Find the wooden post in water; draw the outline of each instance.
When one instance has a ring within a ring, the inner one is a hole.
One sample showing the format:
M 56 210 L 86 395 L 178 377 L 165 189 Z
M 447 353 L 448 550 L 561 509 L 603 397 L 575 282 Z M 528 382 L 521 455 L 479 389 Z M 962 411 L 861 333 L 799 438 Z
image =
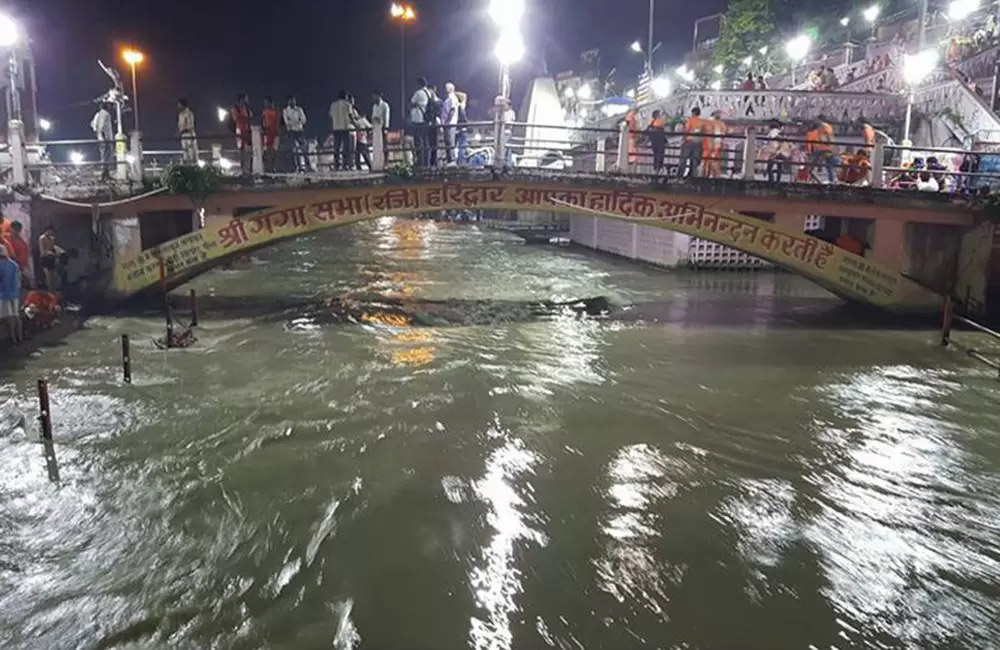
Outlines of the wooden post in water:
M 43 440 L 52 441 L 52 427 L 47 380 L 43 379 L 39 379 L 37 383 L 38 388 L 39 410 L 39 421 Z
M 123 377 L 126 384 L 131 384 L 132 382 L 130 347 L 130 342 L 129 337 L 126 333 L 121 336 L 122 358 Z
M 943 310 L 941 336 L 941 346 L 948 346 L 950 342 L 950 336 L 952 328 L 954 305 L 950 294 L 945 296 Z
M 198 326 L 199 322 L 198 305 L 196 292 L 193 288 L 190 291 L 191 325 L 193 327 Z
M 172 320 L 170 310 L 169 297 L 167 289 L 165 263 L 162 257 L 160 257 L 159 264 L 161 287 L 163 291 L 164 305 L 165 312 L 166 336 L 165 344 L 167 349 L 171 348 L 172 338 Z

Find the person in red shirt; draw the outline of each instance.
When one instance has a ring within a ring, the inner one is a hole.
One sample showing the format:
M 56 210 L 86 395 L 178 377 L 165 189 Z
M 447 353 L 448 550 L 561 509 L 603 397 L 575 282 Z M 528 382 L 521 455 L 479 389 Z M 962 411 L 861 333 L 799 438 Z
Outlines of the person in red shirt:
M 262 126 L 264 167 L 265 171 L 272 172 L 276 171 L 278 139 L 280 128 L 280 114 L 276 108 L 272 98 L 268 96 L 264 98 L 264 107 L 261 114 Z
M 752 72 L 748 72 L 747 79 L 743 82 L 742 87 L 743 90 L 755 90 L 756 86 L 755 85 L 754 77 Z
M 61 297 L 59 293 L 37 290 L 28 291 L 23 304 L 23 310 L 26 317 L 26 326 L 30 333 L 39 333 L 52 327 L 56 322 L 61 312 Z
M 3 233 L 2 238 L 2 243 L 7 250 L 10 256 L 19 265 L 22 275 L 22 285 L 25 287 L 31 287 L 31 280 L 29 268 L 30 258 L 30 250 L 28 245 L 21 236 L 23 229 L 23 224 L 18 221 L 10 222 L 10 228 Z
M 230 129 L 235 134 L 240 155 L 241 169 L 243 174 L 250 174 L 252 170 L 252 126 L 253 114 L 249 106 L 247 93 L 241 93 L 237 99 L 237 103 L 230 109 Z

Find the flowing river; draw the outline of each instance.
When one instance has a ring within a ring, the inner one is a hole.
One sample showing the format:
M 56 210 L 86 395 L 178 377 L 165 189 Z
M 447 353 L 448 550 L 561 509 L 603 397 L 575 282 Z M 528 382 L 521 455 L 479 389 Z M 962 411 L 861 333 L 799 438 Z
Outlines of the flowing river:
M 164 353 L 152 344 L 163 328 L 157 317 L 98 317 L 58 346 L 0 371 L 0 649 L 110 648 L 451 650 L 572 649 L 794 650 L 1000 648 L 1000 386 L 986 366 L 936 344 L 934 330 L 849 313 L 828 293 L 787 274 L 670 273 L 576 249 L 525 246 L 505 234 L 464 226 L 386 219 L 264 250 L 250 270 L 210 273 L 191 284 L 204 297 L 198 345 Z M 35 379 L 50 380 L 57 466 L 47 466 L 35 424 Z M 602 318 L 548 303 L 602 296 L 614 307 Z M 361 296 L 348 318 L 325 318 L 322 300 L 351 292 Z M 132 335 L 134 384 L 121 382 L 119 335 Z M 962 332 L 965 343 L 991 350 L 988 340 Z M 391 310 L 377 306 L 377 295 L 394 299 Z

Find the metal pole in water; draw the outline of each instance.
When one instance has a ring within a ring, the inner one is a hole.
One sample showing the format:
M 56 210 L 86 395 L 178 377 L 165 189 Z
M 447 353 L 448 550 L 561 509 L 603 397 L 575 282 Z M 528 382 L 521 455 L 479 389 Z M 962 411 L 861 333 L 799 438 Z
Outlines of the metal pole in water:
M 198 305 L 197 299 L 196 290 L 192 289 L 190 291 L 191 324 L 191 327 L 198 326 L 199 322 Z
M 130 347 L 130 342 L 129 337 L 126 333 L 121 336 L 123 377 L 126 384 L 131 384 L 132 382 Z
M 52 441 L 52 427 L 47 380 L 39 379 L 37 383 L 38 388 L 39 410 L 39 421 L 43 440 Z
M 952 329 L 953 317 L 953 302 L 950 294 L 945 296 L 943 314 L 942 320 L 941 343 L 942 346 L 948 346 L 950 342 L 950 334 Z

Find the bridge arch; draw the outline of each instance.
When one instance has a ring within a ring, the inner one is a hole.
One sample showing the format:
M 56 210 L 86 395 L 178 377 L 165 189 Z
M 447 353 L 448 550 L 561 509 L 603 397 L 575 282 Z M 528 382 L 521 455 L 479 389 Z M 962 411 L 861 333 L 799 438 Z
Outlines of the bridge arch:
M 233 258 L 284 241 L 328 229 L 389 216 L 403 216 L 434 211 L 473 209 L 534 210 L 591 215 L 680 232 L 736 248 L 807 278 L 843 298 L 896 311 L 925 311 L 938 308 L 938 296 L 893 270 L 808 235 L 741 214 L 712 212 L 710 203 L 682 202 L 664 188 L 612 188 L 596 186 L 593 179 L 581 178 L 556 183 L 523 179 L 510 181 L 498 180 L 427 181 L 401 179 L 376 185 L 332 188 L 307 202 L 263 210 L 239 217 L 210 221 L 205 227 L 115 263 L 114 292 L 123 298 L 164 286 L 170 290 Z

